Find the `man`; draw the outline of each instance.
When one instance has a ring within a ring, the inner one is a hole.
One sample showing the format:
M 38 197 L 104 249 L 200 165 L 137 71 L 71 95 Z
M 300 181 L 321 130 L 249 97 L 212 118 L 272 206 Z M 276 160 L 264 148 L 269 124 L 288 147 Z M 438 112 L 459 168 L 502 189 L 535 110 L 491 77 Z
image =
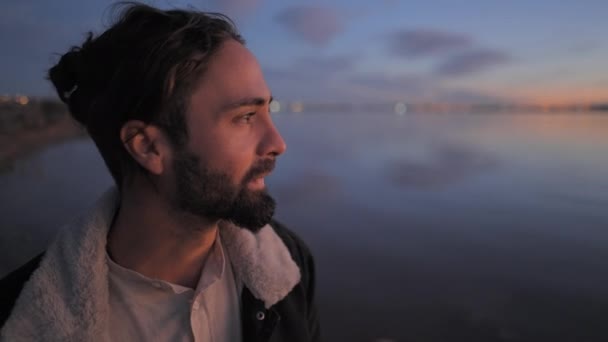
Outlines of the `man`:
M 73 47 L 49 72 L 49 77 L 74 118 L 88 129 L 118 187 L 107 191 L 91 211 L 63 229 L 45 252 L 1 281 L 1 339 L 8 341 L 138 341 L 318 341 L 319 326 L 314 299 L 314 265 L 309 251 L 297 236 L 272 219 L 275 203 L 265 190 L 264 180 L 287 147 L 269 117 L 270 93 L 257 62 L 227 17 L 184 9 L 164 11 L 140 4 L 127 4 L 115 24 L 97 38 L 91 34 L 81 47 Z

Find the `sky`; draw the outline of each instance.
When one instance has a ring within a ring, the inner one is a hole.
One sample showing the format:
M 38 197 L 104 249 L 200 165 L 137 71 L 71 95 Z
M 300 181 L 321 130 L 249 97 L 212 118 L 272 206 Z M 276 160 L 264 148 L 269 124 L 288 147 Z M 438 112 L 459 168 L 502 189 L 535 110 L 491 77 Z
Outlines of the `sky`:
M 190 1 L 144 1 L 162 8 L 190 6 L 201 10 L 225 12 L 234 20 L 249 48 L 258 57 L 274 97 L 280 100 L 314 102 L 366 102 L 371 103 L 392 101 L 466 103 L 491 103 L 578 104 L 608 102 L 608 39 L 608 0 L 533 0 L 523 1 L 473 0 L 467 1 L 439 0 L 337 0 L 333 1 L 277 0 L 206 0 Z M 111 24 L 110 1 L 92 0 L 3 0 L 0 4 L 0 94 L 22 94 L 38 96 L 55 96 L 52 88 L 44 73 L 70 46 L 81 44 L 87 31 L 100 33 Z

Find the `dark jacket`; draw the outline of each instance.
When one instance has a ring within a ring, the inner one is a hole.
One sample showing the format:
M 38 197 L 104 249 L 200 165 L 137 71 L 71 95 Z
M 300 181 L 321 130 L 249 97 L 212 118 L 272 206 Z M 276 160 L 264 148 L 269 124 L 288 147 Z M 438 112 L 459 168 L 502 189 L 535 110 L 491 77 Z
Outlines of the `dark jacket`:
M 281 341 L 320 341 L 319 318 L 314 300 L 315 296 L 315 277 L 314 262 L 311 254 L 305 244 L 292 232 L 286 229 L 277 222 L 273 222 L 272 226 L 284 242 L 301 270 L 302 278 L 299 284 L 283 299 L 266 311 L 262 302 L 254 297 L 248 289 L 244 289 L 241 299 L 243 306 L 242 315 L 244 342 Z M 264 313 L 265 320 L 259 320 L 258 312 Z
M 254 295 L 255 288 L 250 289 L 246 281 L 241 296 L 243 342 L 258 342 L 267 341 L 271 342 L 286 341 L 293 342 L 320 341 L 319 321 L 314 301 L 315 295 L 315 272 L 313 259 L 306 245 L 292 232 L 275 220 L 271 224 L 272 229 L 284 244 L 299 270 L 300 278 L 296 285 L 276 302 L 267 308 L 268 303 Z M 40 338 L 41 334 L 32 334 L 14 329 L 7 333 L 5 329 L 16 305 L 29 306 L 23 301 L 28 301 L 30 297 L 19 299 L 22 302 L 16 303 L 29 279 L 40 267 L 45 255 L 41 254 L 7 276 L 0 281 L 0 330 L 5 335 L 0 335 L 0 339 L 13 340 L 26 340 Z M 42 321 L 41 325 L 55 324 L 56 319 L 49 319 L 47 323 Z M 45 321 L 47 316 L 56 314 L 55 310 L 42 316 Z M 62 340 L 66 336 L 81 336 L 74 334 L 72 335 L 62 335 Z M 16 324 L 18 328 L 29 326 Z M 39 289 L 35 296 L 41 296 Z M 61 308 L 57 308 L 57 312 L 62 313 Z M 35 315 L 39 311 L 29 311 Z M 13 331 L 18 331 L 19 335 L 14 334 Z M 12 320 L 19 320 L 18 316 Z M 29 317 L 26 309 L 26 317 Z M 70 302 L 70 298 L 65 302 Z

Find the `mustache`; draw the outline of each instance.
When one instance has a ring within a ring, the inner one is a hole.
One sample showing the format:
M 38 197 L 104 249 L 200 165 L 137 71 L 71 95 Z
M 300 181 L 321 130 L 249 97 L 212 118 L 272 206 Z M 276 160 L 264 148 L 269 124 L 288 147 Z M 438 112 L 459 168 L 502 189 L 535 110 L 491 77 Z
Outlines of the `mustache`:
M 244 178 L 244 182 L 245 184 L 250 181 L 254 179 L 258 176 L 263 174 L 272 172 L 275 168 L 276 160 L 274 159 L 264 159 L 254 164 L 246 174 Z

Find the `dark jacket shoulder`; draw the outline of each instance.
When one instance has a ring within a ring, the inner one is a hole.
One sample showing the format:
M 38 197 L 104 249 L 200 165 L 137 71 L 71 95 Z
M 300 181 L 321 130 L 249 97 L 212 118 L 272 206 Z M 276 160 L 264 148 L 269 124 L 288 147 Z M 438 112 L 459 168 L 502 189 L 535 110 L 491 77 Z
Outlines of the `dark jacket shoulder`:
M 300 282 L 285 299 L 277 304 L 278 309 L 288 314 L 284 316 L 282 324 L 284 329 L 282 335 L 280 331 L 273 337 L 283 336 L 276 341 L 289 340 L 299 340 L 292 337 L 296 336 L 309 335 L 303 340 L 312 341 L 320 341 L 320 334 L 319 319 L 315 301 L 315 289 L 316 275 L 314 259 L 308 247 L 300 237 L 281 223 L 273 220 L 271 225 L 277 234 L 283 241 L 290 252 L 293 259 L 300 268 L 301 278 Z M 303 321 L 305 324 L 305 329 L 301 330 Z
M 290 252 L 293 259 L 300 268 L 302 278 L 300 283 L 305 287 L 307 292 L 306 294 L 310 299 L 314 298 L 315 280 L 315 265 L 313 256 L 305 242 L 296 234 L 281 223 L 275 220 L 272 220 L 271 225 L 277 234 L 283 241 Z

